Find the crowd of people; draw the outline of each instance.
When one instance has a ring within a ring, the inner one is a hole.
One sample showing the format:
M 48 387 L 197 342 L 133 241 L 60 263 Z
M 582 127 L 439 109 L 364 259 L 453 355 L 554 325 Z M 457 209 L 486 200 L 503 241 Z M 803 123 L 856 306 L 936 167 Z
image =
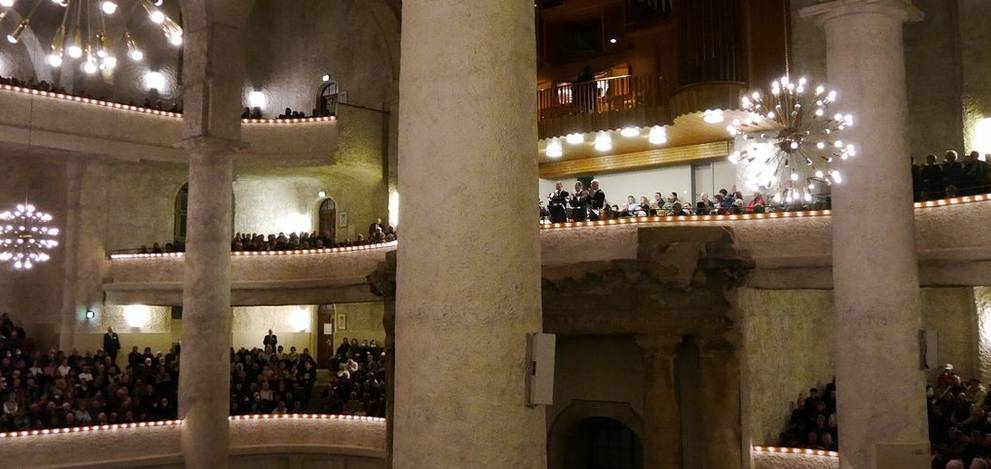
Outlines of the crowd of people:
M 963 380 L 955 371 L 952 364 L 946 364 L 935 383 L 926 386 L 927 396 L 928 430 L 931 445 L 932 469 L 991 469 L 991 397 L 986 386 L 976 379 Z M 780 446 L 837 451 L 838 443 L 836 404 L 836 381 L 826 384 L 822 391 L 816 388 L 811 388 L 808 396 L 802 395 L 795 404 L 785 430 L 780 436 Z
M 0 431 L 17 431 L 177 419 L 180 347 L 175 345 L 167 352 L 153 352 L 149 346 L 142 351 L 136 346 L 125 356 L 120 356 L 120 340 L 116 332 L 109 328 L 103 337 L 103 347 L 95 352 L 40 351 L 5 312 L 0 318 Z M 322 411 L 343 414 L 377 416 L 385 416 L 385 393 L 384 350 L 372 341 L 345 340 L 332 358 L 332 369 L 338 370 L 319 399 L 314 399 L 314 388 L 318 381 L 317 362 L 307 348 L 299 352 L 293 346 L 287 351 L 277 341 L 277 336 L 269 332 L 260 348 L 231 350 L 230 415 L 302 413 Z
M 381 218 L 369 225 L 368 235 L 358 234 L 354 240 L 347 238 L 341 243 L 315 232 L 298 232 L 271 234 L 266 235 L 257 233 L 236 233 L 231 240 L 231 252 L 255 252 L 318 249 L 327 248 L 361 246 L 396 241 L 398 234 L 395 228 L 390 225 L 383 225 Z M 178 241 L 163 243 L 155 243 L 150 247 L 143 245 L 136 252 L 140 254 L 156 254 L 184 252 L 185 248 L 184 242 Z
M 950 150 L 944 153 L 942 162 L 937 161 L 937 157 L 934 153 L 927 155 L 924 163 L 918 164 L 913 157 L 912 164 L 912 173 L 915 201 L 924 201 L 937 199 L 980 194 L 991 192 L 991 154 L 987 154 L 982 158 L 979 152 L 973 150 L 961 159 L 956 151 Z
M 75 93 L 70 93 L 63 87 L 51 83 L 45 80 L 37 81 L 33 79 L 23 81 L 16 78 L 0 76 L 0 85 L 6 85 L 35 90 L 87 98 L 102 101 L 111 102 L 111 98 L 104 96 L 94 96 L 85 90 L 80 90 Z M 162 111 L 167 111 L 175 113 L 182 113 L 182 106 L 181 101 L 177 100 L 170 105 L 163 102 L 159 97 L 157 91 L 152 90 L 140 105 L 133 101 L 120 104 L 125 104 L 135 107 L 140 107 Z
M 330 379 L 329 385 L 322 395 L 322 411 L 331 414 L 358 415 L 381 417 L 386 416 L 386 395 L 385 354 L 384 349 L 373 340 L 359 342 L 356 337 L 349 340 L 345 336 L 331 361 L 330 370 L 338 370 Z
M 330 109 L 324 110 L 321 114 L 315 107 L 309 115 L 301 111 L 295 111 L 289 107 L 286 107 L 283 113 L 278 115 L 275 119 L 297 119 L 309 117 L 328 117 L 334 114 Z M 261 108 L 256 106 L 257 107 L 244 107 L 241 116 L 244 119 L 259 119 L 263 118 Z
M 575 183 L 573 192 L 567 192 L 562 182 L 555 183 L 555 190 L 547 195 L 547 205 L 540 204 L 540 219 L 554 223 L 592 221 L 628 217 L 651 216 L 722 215 L 754 213 L 762 213 L 786 210 L 811 210 L 828 208 L 828 201 L 805 201 L 781 202 L 769 201 L 758 191 L 747 199 L 740 191 L 721 189 L 711 197 L 706 193 L 700 193 L 697 202 L 681 200 L 677 192 L 672 192 L 666 195 L 656 191 L 651 198 L 643 194 L 639 198 L 629 194 L 623 204 L 612 204 L 608 201 L 605 192 L 599 187 L 599 181 L 593 179 L 586 190 L 581 180 Z

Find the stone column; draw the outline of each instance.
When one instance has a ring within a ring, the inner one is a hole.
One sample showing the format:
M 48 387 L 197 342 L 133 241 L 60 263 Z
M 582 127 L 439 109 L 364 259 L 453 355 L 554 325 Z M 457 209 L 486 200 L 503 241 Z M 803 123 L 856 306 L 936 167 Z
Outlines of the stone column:
M 80 312 L 78 280 L 80 273 L 78 268 L 80 253 L 80 240 L 82 228 L 81 212 L 82 208 L 81 199 L 83 174 L 85 163 L 78 161 L 69 161 L 66 165 L 66 215 L 63 235 L 64 275 L 62 297 L 62 310 L 60 318 L 58 346 L 60 350 L 71 350 L 75 347 L 74 336 Z
M 853 113 L 856 123 L 846 138 L 858 146 L 858 157 L 841 163 L 847 181 L 833 187 L 833 278 L 839 342 L 836 368 L 840 435 L 841 468 L 927 467 L 929 450 L 923 373 L 920 369 L 919 331 L 921 324 L 908 139 L 906 81 L 902 30 L 904 22 L 921 19 L 921 13 L 906 0 L 837 0 L 802 9 L 802 17 L 813 20 L 826 32 L 828 84 L 840 93 L 837 109 Z M 877 377 L 883 377 L 884 386 L 878 386 Z
M 232 154 L 240 145 L 241 88 L 244 80 L 244 31 L 253 2 L 248 0 L 185 0 L 183 4 L 184 22 L 184 61 L 183 80 L 184 120 L 183 145 L 190 153 L 188 213 L 183 298 L 183 322 L 179 385 L 179 413 L 182 418 L 181 443 L 185 466 L 199 468 L 226 468 L 229 464 L 229 400 L 231 324 L 230 239 L 232 235 Z
M 703 467 L 707 469 L 740 468 L 743 463 L 741 428 L 740 386 L 740 368 L 734 345 L 725 338 L 702 338 L 700 342 L 699 361 L 701 384 L 703 451 Z
M 393 464 L 394 419 L 395 401 L 395 325 L 396 303 L 396 251 L 386 253 L 386 261 L 378 265 L 375 272 L 367 277 L 372 293 L 381 297 L 384 303 L 383 326 L 385 333 L 385 340 L 384 344 L 386 357 L 385 366 L 385 386 L 387 407 L 386 412 L 386 430 L 385 469 L 391 469 Z
M 663 469 L 682 467 L 682 450 L 681 413 L 676 376 L 675 357 L 683 339 L 679 336 L 651 336 L 637 336 L 636 341 L 642 353 L 645 376 L 645 388 L 643 408 L 645 424 L 644 429 L 644 467 Z
M 546 468 L 545 409 L 525 406 L 526 334 L 542 331 L 538 227 L 531 215 L 534 211 L 533 189 L 537 181 L 536 144 L 536 69 L 533 2 L 526 0 L 411 0 L 403 3 L 399 165 L 402 223 L 402 239 L 398 255 L 396 330 L 396 369 L 394 466 L 398 468 Z
M 187 467 L 228 467 L 228 426 L 230 383 L 229 351 L 231 342 L 230 269 L 230 247 L 232 204 L 232 148 L 224 142 L 200 140 L 192 142 L 189 181 L 189 205 L 187 229 L 183 299 L 183 328 L 181 346 L 179 390 L 179 410 L 183 420 L 182 447 Z

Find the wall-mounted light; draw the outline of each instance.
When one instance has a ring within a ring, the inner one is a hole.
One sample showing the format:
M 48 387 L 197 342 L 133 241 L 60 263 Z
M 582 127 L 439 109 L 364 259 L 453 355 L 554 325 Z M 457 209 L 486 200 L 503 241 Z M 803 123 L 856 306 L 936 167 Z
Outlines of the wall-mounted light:
M 254 108 L 265 109 L 267 102 L 267 97 L 264 92 L 258 91 L 251 91 L 248 96 L 249 106 Z
M 549 140 L 544 153 L 551 158 L 559 158 L 563 156 L 563 148 L 558 138 L 553 138 Z
M 612 44 L 614 44 L 618 43 L 618 39 L 616 38 L 610 38 L 609 42 Z
M 723 110 L 705 110 L 703 114 L 703 118 L 704 122 L 711 124 L 715 124 L 722 123 L 724 120 Z
M 325 198 L 327 195 L 328 194 L 324 191 L 319 191 L 318 193 L 318 197 L 321 198 Z
M 124 307 L 123 316 L 128 325 L 133 328 L 140 328 L 145 326 L 151 321 L 151 312 L 150 307 L 143 305 L 128 305 Z
M 329 82 L 331 78 L 329 74 L 323 74 L 321 78 L 322 82 Z
M 648 139 L 649 143 L 656 145 L 667 143 L 667 138 L 666 131 L 663 127 L 659 126 L 653 126 L 650 131 L 648 135 Z
M 573 133 L 569 134 L 565 137 L 565 141 L 569 144 L 576 145 L 580 144 L 584 142 L 584 135 L 580 133 Z
M 100 5 L 101 10 L 108 15 L 112 15 L 118 10 L 118 6 L 116 2 L 109 0 L 104 0 Z
M 85 317 L 87 320 L 91 320 L 95 318 L 96 315 L 95 311 L 91 310 L 87 310 L 85 313 Z
M 636 127 L 626 127 L 620 130 L 621 136 L 629 138 L 635 137 L 640 135 L 640 129 Z
M 596 137 L 594 143 L 594 147 L 597 151 L 604 152 L 612 150 L 613 146 L 611 136 L 605 132 L 600 132 Z
M 166 80 L 165 76 L 161 73 L 156 71 L 147 71 L 144 76 L 144 82 L 145 88 L 149 90 L 154 89 L 160 92 L 164 91 L 166 87 Z
M 310 311 L 304 308 L 298 308 L 289 313 L 288 321 L 294 332 L 306 332 L 310 329 L 311 323 Z

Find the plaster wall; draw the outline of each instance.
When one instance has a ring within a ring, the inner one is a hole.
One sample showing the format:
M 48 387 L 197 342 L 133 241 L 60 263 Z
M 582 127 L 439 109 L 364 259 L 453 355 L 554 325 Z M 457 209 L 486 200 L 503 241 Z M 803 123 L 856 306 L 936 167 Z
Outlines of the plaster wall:
M 832 292 L 828 290 L 764 290 L 741 288 L 738 292 L 738 305 L 743 314 L 744 359 L 743 364 L 743 423 L 749 430 L 749 443 L 756 445 L 777 443 L 779 433 L 783 430 L 793 406 L 800 394 L 807 396 L 810 387 L 821 387 L 832 380 L 834 375 L 837 338 Z M 922 288 L 921 293 L 923 328 L 937 331 L 939 338 L 938 363 L 953 363 L 963 378 L 975 377 L 978 370 L 978 338 L 973 288 Z M 928 371 L 928 381 L 934 380 L 939 369 Z
M 264 40 L 254 41 L 248 51 L 245 95 L 254 90 L 265 92 L 268 97 L 267 114 L 276 115 L 287 107 L 309 113 L 314 107 L 322 76 L 327 73 L 336 80 L 341 91 L 346 93 L 348 103 L 378 109 L 389 109 L 388 103 L 396 98 L 395 83 L 397 79 L 399 30 L 397 17 L 379 0 L 305 0 L 294 2 L 290 9 L 281 0 L 257 0 L 250 20 L 252 31 L 265 31 Z
M 967 149 L 978 149 L 983 153 L 991 153 L 991 126 L 984 127 L 980 133 L 976 129 L 979 120 L 991 117 L 991 49 L 987 46 L 991 41 L 991 28 L 986 24 L 991 15 L 991 3 L 983 0 L 958 0 L 960 50 L 962 69 L 964 143 Z
M 42 157 L 25 152 L 14 156 L 5 157 L 3 176 L 0 183 L 0 211 L 11 210 L 18 204 L 23 204 L 26 200 L 36 206 L 38 210 L 50 213 L 53 217 L 53 224 L 63 230 L 58 239 L 61 244 L 51 252 L 51 260 L 37 265 L 30 271 L 17 271 L 7 263 L 0 264 L 0 311 L 9 312 L 14 320 L 21 323 L 29 335 L 45 345 L 56 332 L 62 295 L 63 279 L 65 274 L 64 257 L 64 235 L 66 215 L 66 182 L 64 166 Z
M 374 340 L 381 346 L 385 343 L 385 330 L 383 324 L 384 302 L 370 302 L 368 303 L 352 303 L 335 305 L 335 312 L 338 320 L 343 314 L 346 322 L 346 329 L 340 329 L 340 323 L 337 324 L 334 336 L 333 346 L 335 351 L 343 339 L 357 338 L 359 342 Z
M 573 336 L 559 335 L 557 339 L 554 376 L 554 403 L 547 408 L 547 429 L 552 429 L 556 418 L 575 401 L 594 401 L 628 403 L 637 415 L 643 415 L 644 384 L 644 367 L 639 349 L 631 336 Z
M 263 348 L 262 341 L 270 328 L 278 337 L 279 345 L 284 347 L 286 354 L 293 345 L 299 353 L 308 348 L 314 354 L 315 348 L 313 329 L 317 306 L 301 305 L 303 306 L 277 306 L 237 307 L 233 308 L 232 337 L 232 345 L 235 349 L 244 348 Z

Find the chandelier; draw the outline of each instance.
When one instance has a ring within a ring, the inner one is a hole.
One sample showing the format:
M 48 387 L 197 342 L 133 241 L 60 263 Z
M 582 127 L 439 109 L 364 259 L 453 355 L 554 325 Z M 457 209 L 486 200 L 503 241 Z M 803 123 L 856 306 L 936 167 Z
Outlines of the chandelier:
M 44 262 L 50 259 L 48 252 L 59 244 L 55 237 L 59 234 L 59 229 L 51 225 L 52 216 L 47 213 L 38 211 L 32 204 L 19 204 L 13 212 L 7 211 L 0 213 L 0 262 L 10 262 L 16 270 L 24 270 L 31 269 L 35 264 Z
M 750 114 L 744 121 L 736 119 L 727 128 L 730 134 L 744 138 L 745 148 L 728 156 L 733 165 L 743 161 L 753 166 L 746 184 L 752 190 L 772 190 L 775 202 L 795 203 L 812 202 L 817 185 L 829 186 L 843 182 L 843 175 L 831 165 L 837 157 L 844 160 L 856 155 L 855 145 L 840 139 L 843 130 L 853 125 L 853 117 L 849 114 L 830 114 L 829 106 L 836 101 L 837 91 L 826 91 L 825 85 L 819 85 L 813 90 L 808 89 L 809 84 L 804 77 L 793 83 L 787 75 L 772 82 L 770 91 L 765 93 L 757 91 L 741 98 L 741 107 Z M 769 123 L 773 124 L 777 131 L 758 130 Z
M 177 47 L 182 44 L 183 29 L 159 8 L 165 0 L 36 0 L 29 12 L 6 37 L 7 41 L 15 44 L 19 42 L 22 35 L 40 6 L 48 1 L 62 10 L 61 21 L 54 33 L 46 60 L 49 66 L 59 69 L 66 60 L 78 61 L 80 69 L 85 73 L 91 75 L 101 71 L 109 74 L 117 67 L 119 53 L 124 52 L 131 61 L 140 62 L 145 56 L 128 28 L 135 22 L 135 12 L 141 9 L 147 14 L 147 20 L 161 30 L 168 43 Z M 116 45 L 107 28 L 108 18 L 119 17 L 118 22 L 123 26 L 123 34 L 116 38 L 122 46 Z M 0 7 L 8 9 L 0 12 L 0 20 L 10 10 L 16 7 L 18 0 L 0 0 Z

